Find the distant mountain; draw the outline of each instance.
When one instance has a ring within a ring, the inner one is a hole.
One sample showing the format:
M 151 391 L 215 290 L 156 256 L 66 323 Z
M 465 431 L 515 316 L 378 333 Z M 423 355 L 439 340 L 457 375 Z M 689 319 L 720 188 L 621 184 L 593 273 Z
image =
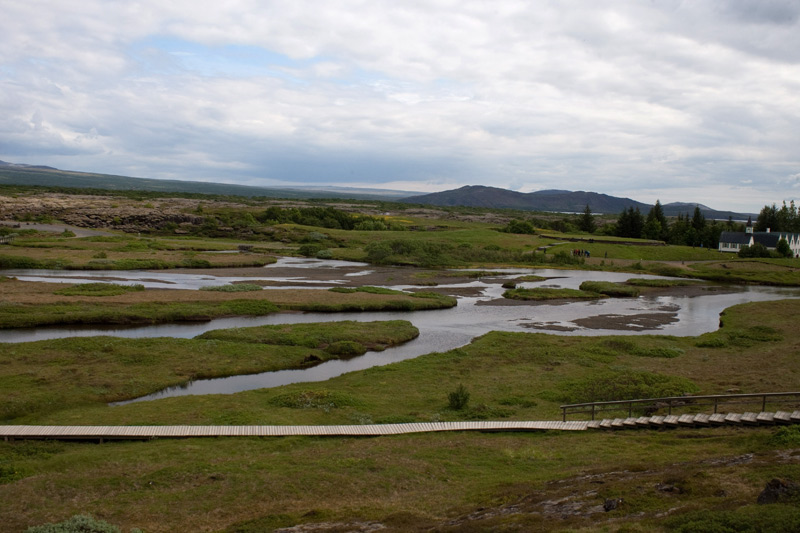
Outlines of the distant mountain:
M 458 189 L 405 198 L 403 202 L 443 206 L 460 206 L 494 208 L 509 208 L 523 210 L 561 212 L 583 212 L 587 204 L 594 213 L 618 213 L 630 207 L 638 208 L 643 211 L 649 210 L 651 206 L 628 198 L 620 198 L 598 193 L 580 191 L 576 192 L 561 190 L 546 190 L 529 193 L 523 193 L 499 188 L 482 186 L 466 186 Z
M 492 208 L 506 208 L 522 210 L 569 213 L 582 213 L 588 204 L 593 214 L 617 214 L 630 207 L 638 208 L 645 216 L 652 206 L 629 198 L 622 198 L 594 192 L 557 190 L 545 190 L 529 193 L 522 193 L 505 189 L 483 186 L 466 186 L 458 189 L 404 198 L 402 202 L 451 207 L 458 206 Z M 704 216 L 709 219 L 726 220 L 730 217 L 736 220 L 746 220 L 751 214 L 726 211 L 718 211 L 701 204 L 689 203 L 670 203 L 662 206 L 666 216 L 676 216 L 680 214 L 693 213 L 695 206 L 699 206 Z
M 718 211 L 702 204 L 689 203 L 683 202 L 675 202 L 661 205 L 666 216 L 677 216 L 680 214 L 692 216 L 695 206 L 699 207 L 704 216 L 708 219 L 727 220 L 730 218 L 736 221 L 746 221 L 749 215 L 755 220 L 758 214 L 740 213 L 729 211 Z
M 10 163 L 0 160 L 0 184 L 123 191 L 139 191 L 298 199 L 340 198 L 344 199 L 393 201 L 441 206 L 455 206 L 569 213 L 582 213 L 587 204 L 594 214 L 617 214 L 630 207 L 638 208 L 645 215 L 652 206 L 629 198 L 621 198 L 599 193 L 551 189 L 524 193 L 488 186 L 466 186 L 458 189 L 422 195 L 406 191 L 328 186 L 306 187 L 262 187 L 191 181 L 153 179 L 60 170 L 49 166 Z M 666 215 L 691 214 L 697 204 L 707 219 L 726 220 L 730 217 L 738 221 L 750 216 L 757 219 L 757 214 L 739 213 L 715 210 L 701 204 L 676 202 L 662 205 Z
M 232 196 L 303 199 L 322 198 L 332 198 L 397 201 L 414 193 L 408 191 L 339 187 L 295 187 L 279 188 L 248 186 L 231 184 L 190 181 L 153 179 L 60 170 L 52 167 L 11 163 L 0 161 L 0 184 L 26 185 L 56 187 L 97 189 L 121 191 L 125 190 L 219 195 Z

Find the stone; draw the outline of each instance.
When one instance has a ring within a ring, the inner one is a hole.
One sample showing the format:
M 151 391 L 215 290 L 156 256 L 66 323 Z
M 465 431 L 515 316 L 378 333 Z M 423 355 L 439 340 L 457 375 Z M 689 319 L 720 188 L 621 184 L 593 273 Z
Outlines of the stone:
M 773 478 L 766 484 L 765 488 L 759 495 L 757 499 L 757 504 L 768 504 L 785 502 L 800 496 L 800 485 L 792 481 L 784 479 Z

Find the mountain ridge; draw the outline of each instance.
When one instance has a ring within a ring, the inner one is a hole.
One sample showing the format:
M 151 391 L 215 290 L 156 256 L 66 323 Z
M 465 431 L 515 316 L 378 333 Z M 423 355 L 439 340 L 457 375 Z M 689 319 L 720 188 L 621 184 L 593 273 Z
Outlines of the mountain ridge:
M 530 211 L 546 211 L 568 213 L 582 213 L 588 204 L 593 214 L 617 214 L 631 207 L 638 208 L 645 216 L 653 206 L 628 198 L 622 198 L 600 193 L 583 191 L 571 191 L 551 189 L 527 193 L 487 186 L 468 185 L 461 188 L 405 198 L 402 202 L 448 207 L 461 206 L 467 207 L 506 208 Z M 720 211 L 698 203 L 675 202 L 661 205 L 666 216 L 677 216 L 681 214 L 692 214 L 696 205 L 704 216 L 711 219 L 725 220 L 730 217 L 736 220 L 746 220 L 748 216 L 758 216 L 750 213 L 739 213 L 731 211 Z
M 302 199 L 340 198 L 345 199 L 390 201 L 446 207 L 474 207 L 569 213 L 582 213 L 588 204 L 594 214 L 617 214 L 630 207 L 637 208 L 645 215 L 653 205 L 626 198 L 622 198 L 594 192 L 548 189 L 527 193 L 483 185 L 469 185 L 456 189 L 427 194 L 418 194 L 408 191 L 348 187 L 328 186 L 266 187 L 209 182 L 155 179 L 63 170 L 48 166 L 12 163 L 0 161 L 0 184 L 6 184 L 98 189 L 115 191 L 130 190 L 239 196 Z M 675 202 L 661 205 L 666 216 L 690 215 L 697 205 L 706 218 L 722 220 L 745 220 L 750 216 L 756 218 L 757 214 L 715 210 L 700 203 Z

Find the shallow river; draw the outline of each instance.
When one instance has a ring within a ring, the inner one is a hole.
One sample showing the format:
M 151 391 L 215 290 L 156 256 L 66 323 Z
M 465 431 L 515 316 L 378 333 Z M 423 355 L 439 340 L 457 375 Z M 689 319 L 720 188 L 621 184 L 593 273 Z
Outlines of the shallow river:
M 501 300 L 502 288 L 498 282 L 473 281 L 455 286 L 478 288 L 481 296 L 459 298 L 457 307 L 451 309 L 411 312 L 352 313 L 279 313 L 262 317 L 220 319 L 199 323 L 183 323 L 138 327 L 58 327 L 0 331 L 0 342 L 22 342 L 76 336 L 106 335 L 132 338 L 165 336 L 191 338 L 209 330 L 270 324 L 322 322 L 346 320 L 368 321 L 401 319 L 411 321 L 420 331 L 420 337 L 401 346 L 347 360 L 334 360 L 309 368 L 197 381 L 135 400 L 140 401 L 180 395 L 231 393 L 298 382 L 321 381 L 349 372 L 412 358 L 431 352 L 442 352 L 468 344 L 475 337 L 491 331 L 538 331 L 562 335 L 659 334 L 682 336 L 695 336 L 718 328 L 720 311 L 738 303 L 800 297 L 800 290 L 768 287 L 739 287 L 734 291 L 704 291 L 698 296 L 660 296 L 524 305 L 486 305 Z M 265 267 L 263 276 L 229 277 L 162 272 L 3 271 L 4 275 L 15 276 L 22 280 L 64 282 L 89 282 L 99 278 L 120 283 L 141 283 L 149 287 L 195 289 L 200 287 L 253 279 L 292 282 L 292 289 L 304 282 L 319 288 L 319 283 L 300 274 L 289 279 L 269 277 L 270 267 Z M 551 270 L 510 269 L 502 271 L 510 278 L 529 273 L 551 278 L 544 282 L 527 283 L 517 286 L 577 288 L 584 280 L 623 281 L 632 277 L 654 277 L 619 273 Z M 287 258 L 275 266 L 294 266 L 301 272 L 304 267 L 347 269 L 345 276 L 358 276 L 368 272 L 368 265 L 332 261 L 302 260 Z M 330 287 L 343 282 L 335 279 L 324 284 Z M 397 289 L 410 289 L 406 286 L 392 286 Z

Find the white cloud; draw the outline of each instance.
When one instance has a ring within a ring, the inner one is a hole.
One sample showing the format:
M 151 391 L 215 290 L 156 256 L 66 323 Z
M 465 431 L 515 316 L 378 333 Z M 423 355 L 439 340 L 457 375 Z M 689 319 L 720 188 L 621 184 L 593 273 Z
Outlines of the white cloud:
M 791 1 L 703 3 L 699 2 L 608 0 L 573 6 L 559 2 L 456 2 L 449 0 L 393 3 L 234 0 L 222 3 L 84 0 L 53 3 L 34 0 L 5 5 L 0 30 L 0 159 L 143 176 L 269 183 L 396 183 L 411 191 L 482 183 L 528 191 L 539 188 L 586 189 L 636 198 L 651 191 L 724 208 L 749 201 L 752 212 L 764 198 L 784 198 L 787 178 L 800 167 L 797 148 L 800 124 L 800 8 Z M 742 195 L 728 186 L 749 180 L 759 185 Z

